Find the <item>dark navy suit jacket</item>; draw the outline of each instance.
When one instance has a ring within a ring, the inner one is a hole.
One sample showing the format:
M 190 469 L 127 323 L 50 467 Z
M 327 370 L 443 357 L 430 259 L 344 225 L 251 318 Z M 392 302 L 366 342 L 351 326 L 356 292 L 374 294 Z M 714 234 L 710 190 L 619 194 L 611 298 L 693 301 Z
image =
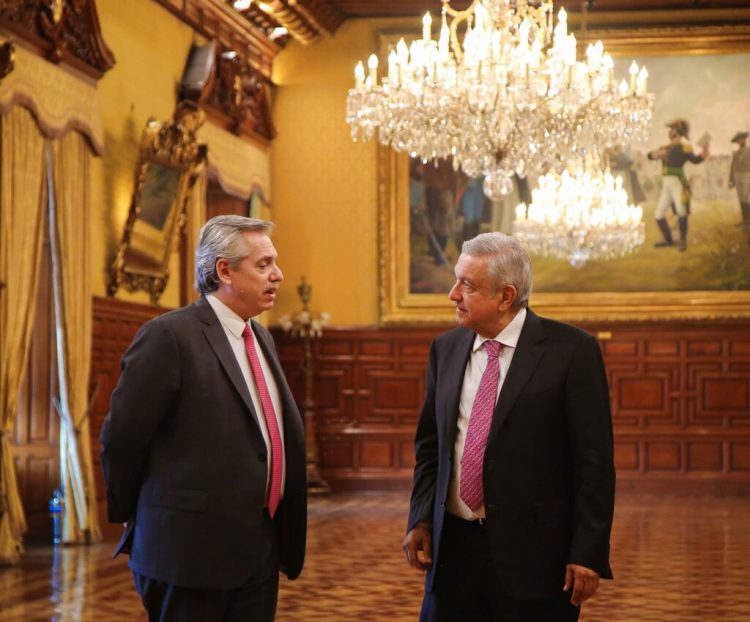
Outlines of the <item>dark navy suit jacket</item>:
M 572 326 L 544 319 L 529 310 L 496 406 L 486 448 L 483 475 L 488 535 L 492 558 L 503 588 L 515 598 L 547 598 L 559 595 L 564 583 L 566 563 L 576 563 L 596 570 L 604 578 L 612 578 L 609 562 L 609 542 L 614 506 L 615 478 L 612 429 L 608 385 L 600 349 L 594 337 Z M 427 590 L 431 590 L 434 576 L 440 566 L 440 544 L 453 461 L 460 397 L 465 370 L 476 334 L 469 329 L 457 328 L 438 337 L 431 346 L 425 399 L 416 434 L 416 462 L 408 528 L 423 520 L 433 523 L 433 565 L 427 577 Z
M 130 567 L 138 573 L 168 583 L 196 589 L 231 589 L 263 571 L 275 542 L 261 536 L 267 473 L 267 450 L 246 383 L 220 321 L 204 298 L 193 304 L 158 317 L 143 326 L 122 358 L 122 372 L 101 434 L 102 462 L 106 484 L 109 521 L 129 523 L 115 552 L 130 551 Z M 273 373 L 282 401 L 286 467 L 285 495 L 274 519 L 277 526 L 281 569 L 292 579 L 299 575 L 303 564 L 306 534 L 305 442 L 302 420 L 281 369 L 270 333 L 255 322 L 251 324 Z

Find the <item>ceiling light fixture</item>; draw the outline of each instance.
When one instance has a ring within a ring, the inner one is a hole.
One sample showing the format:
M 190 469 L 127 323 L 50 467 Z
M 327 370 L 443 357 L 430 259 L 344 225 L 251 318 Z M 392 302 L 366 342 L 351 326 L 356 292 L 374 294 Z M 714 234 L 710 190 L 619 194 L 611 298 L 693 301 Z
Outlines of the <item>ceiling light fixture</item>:
M 361 61 L 355 68 L 355 87 L 348 92 L 346 120 L 351 126 L 352 138 L 368 140 L 377 133 L 380 142 L 425 161 L 451 157 L 455 167 L 471 177 L 484 177 L 484 193 L 496 200 L 511 191 L 513 173 L 522 176 L 564 171 L 568 161 L 599 155 L 608 146 L 643 140 L 652 118 L 653 98 L 647 91 L 647 71 L 632 64 L 629 82 L 615 83 L 612 61 L 600 41 L 588 46 L 585 60 L 576 60 L 576 36 L 569 33 L 565 9 L 561 9 L 554 25 L 551 0 L 474 0 L 466 11 L 452 9 L 448 0 L 443 0 L 442 18 L 438 40 L 432 39 L 432 19 L 429 13 L 424 16 L 422 37 L 407 45 L 403 38 L 388 56 L 387 73 L 379 80 L 377 55 L 370 55 L 367 74 Z M 464 31 L 463 42 L 459 42 L 459 31 Z

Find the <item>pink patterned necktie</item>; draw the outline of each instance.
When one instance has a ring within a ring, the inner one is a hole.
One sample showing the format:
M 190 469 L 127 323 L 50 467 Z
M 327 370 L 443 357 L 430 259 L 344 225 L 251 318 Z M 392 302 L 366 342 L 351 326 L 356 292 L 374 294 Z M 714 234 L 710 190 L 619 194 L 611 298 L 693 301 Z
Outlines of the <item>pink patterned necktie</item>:
M 271 445 L 270 470 L 270 483 L 268 493 L 267 503 L 270 516 L 273 517 L 280 502 L 284 453 L 283 444 L 276 415 L 260 362 L 251 330 L 246 324 L 242 334 L 253 375 L 260 399 Z
M 483 480 L 483 467 L 486 444 L 489 431 L 492 420 L 500 375 L 499 356 L 502 344 L 494 340 L 488 340 L 483 343 L 487 354 L 487 364 L 482 376 L 472 407 L 461 463 L 461 470 L 459 494 L 464 503 L 474 512 L 481 507 L 484 501 Z

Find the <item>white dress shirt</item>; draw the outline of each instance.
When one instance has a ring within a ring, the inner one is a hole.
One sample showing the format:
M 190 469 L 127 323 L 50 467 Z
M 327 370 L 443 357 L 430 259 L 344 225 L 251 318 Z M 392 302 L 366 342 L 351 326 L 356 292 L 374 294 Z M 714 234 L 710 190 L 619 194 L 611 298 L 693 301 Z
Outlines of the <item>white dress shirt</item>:
M 284 433 L 281 398 L 271 369 L 259 344 L 256 336 L 250 325 L 250 319 L 246 322 L 214 295 L 209 294 L 205 297 L 219 319 L 238 363 L 243 377 L 248 388 L 267 450 L 267 491 L 270 480 L 271 454 L 271 444 L 267 426 L 260 398 L 252 373 L 242 334 L 246 325 L 250 326 L 252 335 L 274 409 L 282 441 L 284 441 Z M 286 474 L 285 459 L 282 466 L 282 474 L 281 497 L 283 498 Z
M 472 520 L 485 517 L 485 509 L 483 504 L 475 513 L 459 498 L 459 485 L 461 473 L 461 462 L 473 403 L 483 374 L 487 364 L 487 356 L 484 344 L 487 339 L 476 334 L 471 353 L 465 371 L 460 401 L 451 480 L 446 509 L 452 514 L 468 520 Z M 522 308 L 511 321 L 494 339 L 502 344 L 499 357 L 500 375 L 497 391 L 496 401 L 509 369 L 526 316 L 526 309 Z

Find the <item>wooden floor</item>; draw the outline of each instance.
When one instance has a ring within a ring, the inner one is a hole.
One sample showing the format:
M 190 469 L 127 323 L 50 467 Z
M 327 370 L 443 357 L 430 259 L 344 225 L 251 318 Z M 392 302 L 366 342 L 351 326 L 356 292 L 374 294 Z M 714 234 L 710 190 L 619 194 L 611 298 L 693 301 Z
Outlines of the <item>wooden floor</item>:
M 738 498 L 635 496 L 630 493 L 619 496 L 612 545 L 615 582 L 604 582 L 595 598 L 584 606 L 582 620 L 586 622 L 746 622 L 750 621 L 750 499 Z M 309 550 L 305 569 L 299 581 L 282 583 L 277 621 L 367 622 L 417 621 L 423 579 L 405 564 L 400 549 L 407 504 L 406 495 L 400 494 L 343 495 L 311 500 Z M 4 622 L 137 622 L 145 620 L 124 559 L 110 560 L 111 543 L 84 548 L 29 547 L 19 567 L 0 570 L 0 619 Z

